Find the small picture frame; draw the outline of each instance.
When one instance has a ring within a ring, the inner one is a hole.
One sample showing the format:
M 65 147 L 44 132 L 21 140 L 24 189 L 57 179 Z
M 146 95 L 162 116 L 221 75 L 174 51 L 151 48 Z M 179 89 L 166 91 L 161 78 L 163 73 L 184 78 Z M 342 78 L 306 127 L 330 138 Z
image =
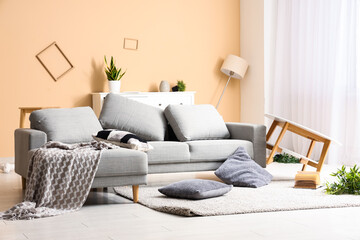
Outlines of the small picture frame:
M 36 57 L 38 60 L 48 73 L 53 79 L 55 81 L 59 80 L 62 77 L 67 73 L 74 68 L 72 63 L 69 60 L 56 42 L 52 43 L 37 54 Z
M 128 38 L 124 38 L 123 47 L 124 49 L 131 50 L 137 50 L 138 48 L 138 40 L 136 39 Z

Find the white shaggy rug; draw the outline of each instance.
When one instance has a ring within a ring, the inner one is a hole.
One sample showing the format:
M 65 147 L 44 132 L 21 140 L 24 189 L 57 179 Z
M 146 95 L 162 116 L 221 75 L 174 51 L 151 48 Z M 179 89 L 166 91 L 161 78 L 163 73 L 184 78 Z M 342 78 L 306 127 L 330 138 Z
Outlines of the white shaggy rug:
M 360 196 L 348 195 L 329 195 L 324 193 L 324 188 L 319 188 L 315 190 L 311 189 L 293 189 L 294 181 L 284 180 L 282 181 L 272 181 L 269 185 L 259 188 L 245 188 L 235 187 L 228 193 L 224 196 L 202 200 L 186 200 L 170 198 L 163 195 L 157 190 L 160 187 L 152 186 L 140 186 L 139 191 L 139 203 L 155 210 L 168 213 L 185 216 L 208 216 L 264 212 L 298 210 L 303 209 L 331 208 L 350 207 L 360 206 Z M 114 189 L 118 194 L 127 198 L 132 199 L 132 192 L 131 187 L 118 187 Z

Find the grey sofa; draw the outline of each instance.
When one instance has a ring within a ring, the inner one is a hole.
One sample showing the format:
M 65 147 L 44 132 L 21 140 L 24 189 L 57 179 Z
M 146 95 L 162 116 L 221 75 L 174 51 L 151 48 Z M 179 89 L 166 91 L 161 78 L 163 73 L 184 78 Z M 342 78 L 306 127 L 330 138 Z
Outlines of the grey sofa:
M 227 139 L 220 139 L 211 135 L 216 129 L 212 125 L 211 119 L 219 117 L 215 113 L 205 116 L 208 111 L 214 111 L 208 106 L 195 111 L 190 107 L 185 107 L 182 113 L 182 107 L 176 108 L 171 116 L 171 108 L 165 110 L 165 115 L 163 110 L 128 99 L 115 94 L 109 94 L 105 99 L 103 108 L 98 120 L 90 107 L 84 107 L 65 109 L 47 109 L 35 111 L 30 115 L 31 129 L 15 129 L 15 172 L 22 176 L 24 184 L 27 174 L 29 157 L 35 149 L 40 147 L 48 141 L 61 141 L 67 143 L 85 142 L 93 139 L 91 135 L 102 129 L 116 128 L 134 133 L 147 140 L 155 148 L 145 153 L 140 151 L 122 148 L 120 149 L 104 150 L 92 186 L 94 188 L 133 185 L 134 201 L 137 201 L 137 187 L 147 183 L 147 174 L 215 170 L 240 146 L 244 147 L 253 160 L 263 167 L 266 167 L 265 146 L 265 137 L 266 131 L 265 126 L 261 125 L 234 123 L 224 123 Z M 203 139 L 199 134 L 191 135 L 199 129 L 205 129 L 208 139 Z M 191 131 L 184 136 L 180 135 L 179 131 Z M 194 118 L 204 118 L 208 120 L 199 122 Z M 203 111 L 197 116 L 193 115 L 198 111 Z M 223 120 L 220 116 L 221 120 L 217 119 L 217 124 Z M 175 123 L 177 119 L 182 119 L 179 123 Z M 187 122 L 187 114 L 191 120 Z M 174 125 L 168 126 L 167 121 Z M 176 124 L 180 124 L 179 128 Z

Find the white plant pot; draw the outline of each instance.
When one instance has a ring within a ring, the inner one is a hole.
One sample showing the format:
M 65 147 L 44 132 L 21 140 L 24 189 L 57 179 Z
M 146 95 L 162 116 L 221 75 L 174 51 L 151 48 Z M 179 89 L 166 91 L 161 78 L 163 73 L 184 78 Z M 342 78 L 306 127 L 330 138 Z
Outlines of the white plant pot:
M 117 81 L 108 81 L 109 87 L 109 92 L 114 93 L 120 93 L 121 81 L 121 80 Z

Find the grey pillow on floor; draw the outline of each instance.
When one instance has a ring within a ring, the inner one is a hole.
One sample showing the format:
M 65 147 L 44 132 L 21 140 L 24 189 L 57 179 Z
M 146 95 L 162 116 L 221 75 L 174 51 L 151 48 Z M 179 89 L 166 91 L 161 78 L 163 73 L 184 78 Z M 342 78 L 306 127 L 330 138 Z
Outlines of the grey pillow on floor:
M 228 185 L 220 182 L 210 180 L 196 179 L 186 180 L 180 181 L 158 189 L 160 193 L 161 193 L 169 197 L 176 198 L 181 198 L 186 199 L 197 200 L 215 197 L 221 196 L 227 193 L 232 189 L 232 185 Z
M 244 148 L 239 147 L 233 155 L 229 156 L 227 160 L 215 171 L 215 175 L 228 184 L 233 184 L 234 186 L 245 187 L 251 187 L 255 188 L 260 187 L 266 185 L 270 183 L 272 179 L 272 175 L 250 158 Z

